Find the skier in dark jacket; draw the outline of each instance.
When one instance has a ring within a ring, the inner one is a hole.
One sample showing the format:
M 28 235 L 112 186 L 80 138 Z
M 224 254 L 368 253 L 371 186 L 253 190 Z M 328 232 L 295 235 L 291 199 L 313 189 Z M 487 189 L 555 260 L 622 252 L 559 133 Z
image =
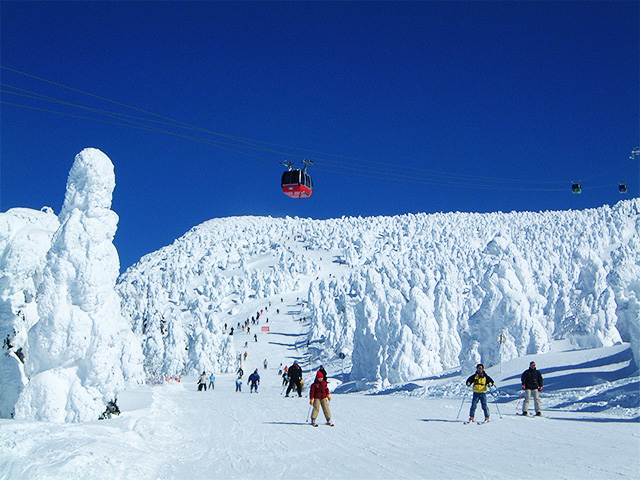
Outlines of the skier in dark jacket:
M 258 386 L 260 382 L 260 377 L 258 372 L 258 368 L 249 376 L 248 381 L 249 384 L 250 382 L 250 391 L 252 394 L 254 390 L 254 388 L 256 393 L 258 393 Z
M 525 402 L 524 400 L 522 415 L 528 415 L 528 409 L 531 398 L 533 395 L 536 413 L 536 417 L 541 415 L 541 403 L 539 393 L 543 387 L 543 379 L 541 373 L 536 368 L 535 362 L 531 361 L 528 369 L 524 371 L 521 377 L 522 389 L 525 390 Z
M 477 367 L 476 373 L 472 375 L 467 379 L 466 383 L 467 387 L 473 385 L 473 397 L 469 417 L 469 422 L 473 422 L 478 401 L 480 401 L 485 417 L 485 422 L 489 422 L 490 414 L 487 404 L 486 397 L 487 387 L 494 386 L 494 381 L 485 373 L 483 364 L 478 364 Z
M 289 384 L 285 396 L 288 397 L 291 390 L 295 387 L 297 388 L 298 396 L 302 398 L 302 387 L 301 383 L 302 377 L 302 370 L 297 361 L 294 361 L 293 365 L 288 369 Z

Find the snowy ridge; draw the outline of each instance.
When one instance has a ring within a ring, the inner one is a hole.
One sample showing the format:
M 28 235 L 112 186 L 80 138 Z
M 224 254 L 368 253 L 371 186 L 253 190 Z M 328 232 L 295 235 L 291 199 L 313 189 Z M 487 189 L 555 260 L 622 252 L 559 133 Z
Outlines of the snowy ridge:
M 583 350 L 556 351 L 557 345 L 568 342 L 554 342 L 554 350 L 543 355 L 528 355 L 511 360 L 487 371 L 499 387 L 498 398 L 501 404 L 521 400 L 521 389 L 520 374 L 527 369 L 530 360 L 543 364 L 545 408 L 556 411 L 585 412 L 606 412 L 637 420 L 640 413 L 640 381 L 630 345 L 626 344 Z M 468 389 L 460 380 L 459 369 L 453 369 L 441 375 L 414 380 L 408 383 L 398 384 L 370 393 L 376 395 L 383 395 L 397 393 L 420 398 L 455 398 L 465 394 Z M 350 389 L 349 384 L 344 384 L 337 391 Z
M 577 348 L 609 346 L 623 340 L 632 343 L 637 361 L 640 286 L 639 199 L 584 211 L 474 214 L 459 213 L 323 220 L 288 218 L 241 217 L 212 220 L 199 225 L 169 246 L 145 257 L 121 276 L 117 287 L 136 333 L 144 339 L 147 373 L 189 374 L 210 367 L 218 371 L 229 371 L 235 353 L 222 332 L 224 323 L 234 325 L 247 319 L 238 313 L 240 305 L 293 292 L 306 299 L 312 326 L 308 337 L 313 355 L 329 363 L 341 353 L 351 356 L 351 377 L 382 386 L 431 375 L 461 365 L 465 373 L 480 360 L 491 366 L 523 355 L 548 352 L 553 340 L 566 338 Z M 199 332 L 206 327 L 222 338 L 215 350 L 203 349 Z M 504 335 L 505 343 L 498 343 L 498 335 Z
M 228 334 L 223 332 L 225 322 L 233 326 L 247 318 L 236 315 L 241 306 L 253 300 L 300 290 L 300 277 L 314 274 L 320 267 L 312 260 L 297 257 L 281 245 L 287 238 L 280 232 L 296 230 L 296 223 L 303 222 L 252 217 L 213 220 L 193 229 L 171 245 L 145 257 L 121 276 L 117 288 L 122 298 L 123 313 L 130 317 L 133 330 L 142 338 L 145 355 L 145 368 L 149 376 L 191 374 L 204 370 L 222 372 L 230 371 L 235 365 L 235 349 Z

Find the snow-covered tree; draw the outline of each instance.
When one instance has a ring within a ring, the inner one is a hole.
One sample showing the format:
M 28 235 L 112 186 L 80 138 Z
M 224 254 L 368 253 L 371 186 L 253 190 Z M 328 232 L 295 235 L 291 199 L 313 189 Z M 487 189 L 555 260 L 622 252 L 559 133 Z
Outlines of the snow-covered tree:
M 86 149 L 77 155 L 69 175 L 64 204 L 59 217 L 60 226 L 53 237 L 38 294 L 38 322 L 29 330 L 25 356 L 25 370 L 29 379 L 15 407 L 15 418 L 22 418 L 55 421 L 80 421 L 97 419 L 108 400 L 113 400 L 126 383 L 142 380 L 142 359 L 140 345 L 121 312 L 119 298 L 114 289 L 119 269 L 118 254 L 112 242 L 119 217 L 110 209 L 115 182 L 113 165 L 108 157 L 97 149 Z

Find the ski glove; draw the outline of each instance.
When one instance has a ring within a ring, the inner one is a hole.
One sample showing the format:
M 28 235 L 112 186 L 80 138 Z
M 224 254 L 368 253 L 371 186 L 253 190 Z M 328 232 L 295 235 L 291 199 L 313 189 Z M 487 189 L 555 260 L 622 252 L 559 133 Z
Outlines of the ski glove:
M 540 386 L 538 390 L 541 391 L 542 391 L 543 387 L 541 385 L 541 388 Z
M 328 394 L 327 398 L 330 402 L 331 400 L 331 396 L 329 395 Z
M 313 405 L 314 401 L 313 403 L 313 399 L 310 400 L 310 405 Z
M 525 385 L 522 385 L 522 389 L 525 390 L 526 389 Z

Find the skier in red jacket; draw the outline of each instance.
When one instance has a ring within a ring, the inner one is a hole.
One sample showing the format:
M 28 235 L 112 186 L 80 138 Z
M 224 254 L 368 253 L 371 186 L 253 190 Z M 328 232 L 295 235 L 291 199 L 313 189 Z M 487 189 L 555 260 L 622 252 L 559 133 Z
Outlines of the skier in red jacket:
M 331 419 L 331 413 L 329 407 L 329 402 L 331 398 L 325 377 L 322 371 L 318 371 L 314 382 L 310 388 L 310 405 L 313 405 L 313 410 L 311 416 L 311 424 L 317 427 L 316 420 L 319 414 L 320 407 L 321 406 L 328 425 L 333 426 Z

